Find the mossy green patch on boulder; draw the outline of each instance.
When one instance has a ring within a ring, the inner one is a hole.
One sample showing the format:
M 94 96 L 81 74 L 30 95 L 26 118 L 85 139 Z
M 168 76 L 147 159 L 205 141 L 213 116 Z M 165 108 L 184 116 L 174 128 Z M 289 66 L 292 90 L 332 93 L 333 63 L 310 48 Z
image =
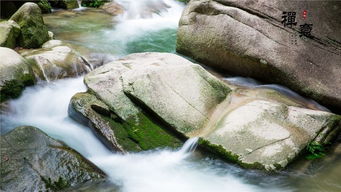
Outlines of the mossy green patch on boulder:
M 12 98 L 18 98 L 21 94 L 22 90 L 27 86 L 29 86 L 34 85 L 35 81 L 35 79 L 33 75 L 29 74 L 24 74 L 17 79 L 9 80 L 10 81 L 5 81 L 3 86 L 1 87 L 0 98 L 0 102 L 2 102 Z
M 34 75 L 32 71 L 29 67 L 28 62 L 21 56 L 12 49 L 0 47 L 0 58 L 2 58 L 0 61 L 0 100 L 1 102 L 11 98 L 15 98 L 19 97 L 24 87 L 32 85 L 35 83 L 35 79 Z
M 69 115 L 74 119 L 93 128 L 96 133 L 107 146 L 112 149 L 124 152 L 133 151 L 152 150 L 150 149 L 170 147 L 174 148 L 182 146 L 182 141 L 176 137 L 173 133 L 166 129 L 164 124 L 157 119 L 152 117 L 152 115 L 144 113 L 140 113 L 134 117 L 131 117 L 126 120 L 122 119 L 109 109 L 109 107 L 99 100 L 93 95 L 89 93 L 76 93 L 71 100 L 69 110 Z
M 18 41 L 20 46 L 26 48 L 37 48 L 41 47 L 42 44 L 49 40 L 48 32 L 47 27 L 44 23 L 40 8 L 37 4 L 33 3 L 26 3 L 21 7 L 14 13 L 10 19 L 15 21 L 16 22 L 17 22 L 21 29 L 21 33 L 20 33 Z
M 173 146 L 175 137 L 181 139 L 195 137 L 200 137 L 199 145 L 224 159 L 230 160 L 244 167 L 262 169 L 271 171 L 280 169 L 285 167 L 304 150 L 305 146 L 312 141 L 329 142 L 340 130 L 340 121 L 339 116 L 323 110 L 313 103 L 300 97 L 295 98 L 275 90 L 271 90 L 263 88 L 250 88 L 235 86 L 225 83 L 211 74 L 202 67 L 174 54 L 162 53 L 140 53 L 132 54 L 98 68 L 85 76 L 85 83 L 88 87 L 88 93 L 79 93 L 72 98 L 70 106 L 70 116 L 89 125 L 99 133 L 106 142 L 111 143 L 113 149 L 136 151 L 152 149 L 158 146 Z
M 65 4 L 67 9 L 72 9 L 79 8 L 79 6 L 77 0 L 63 0 L 63 1 Z
M 52 9 L 51 11 L 52 8 L 51 5 L 50 5 L 48 0 L 40 0 L 37 4 L 41 10 L 42 13 L 51 13 Z
M 12 20 L 7 20 L 9 21 L 4 21 L 0 22 L 0 46 L 2 47 L 15 48 L 16 46 L 16 40 L 20 34 L 20 28 L 18 24 Z

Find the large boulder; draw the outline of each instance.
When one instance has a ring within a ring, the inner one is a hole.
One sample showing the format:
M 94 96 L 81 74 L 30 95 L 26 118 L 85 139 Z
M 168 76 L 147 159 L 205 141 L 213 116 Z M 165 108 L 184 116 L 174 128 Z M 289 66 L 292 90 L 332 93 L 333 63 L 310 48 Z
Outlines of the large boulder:
M 7 21 L 4 21 L 0 22 L 0 46 L 2 47 L 15 48 L 16 46 L 16 40 L 20 34 L 20 29 L 19 25 L 15 22 L 11 20 Z
M 0 100 L 1 102 L 10 98 L 14 98 L 18 97 L 21 93 L 25 86 L 33 85 L 35 81 L 34 75 L 33 74 L 29 67 L 29 65 L 26 60 L 12 49 L 0 47 L 0 59 L 1 57 L 0 64 Z
M 134 126 L 133 122 L 143 122 L 139 114 L 148 114 L 149 120 L 157 119 L 164 124 L 158 124 L 180 138 L 200 137 L 199 143 L 202 147 L 218 155 L 224 159 L 232 160 L 245 167 L 273 170 L 283 168 L 303 151 L 309 143 L 322 145 L 330 142 L 341 129 L 341 117 L 332 113 L 319 110 L 318 106 L 288 96 L 277 91 L 266 88 L 247 88 L 225 83 L 212 75 L 200 66 L 173 54 L 163 53 L 140 53 L 131 55 L 98 68 L 85 76 L 85 82 L 89 89 L 87 93 L 78 93 L 72 98 L 69 113 L 73 118 L 95 129 L 106 143 L 110 143 L 115 148 L 126 148 L 118 144 L 122 138 L 129 138 L 138 143 L 139 137 L 132 137 L 129 133 L 138 133 L 140 137 L 152 130 L 152 128 L 142 130 L 139 126 Z M 123 126 L 117 126 L 121 123 L 130 122 L 123 128 L 128 130 L 128 135 L 121 132 Z M 154 135 L 161 134 L 154 131 Z
M 340 87 L 341 81 L 341 30 L 341 22 L 338 11 L 341 7 L 341 3 L 337 1 L 320 2 L 316 1 L 293 1 L 289 3 L 285 1 L 277 1 L 255 0 L 251 1 L 221 0 L 191 0 L 184 11 L 180 21 L 177 38 L 177 51 L 209 65 L 238 75 L 254 77 L 263 81 L 282 84 L 333 108 L 341 109 L 341 91 Z M 282 21 L 283 12 L 296 11 L 298 25 L 291 28 L 283 26 Z M 313 23 L 312 37 L 299 36 L 300 25 L 305 23 Z M 307 17 L 305 21 L 300 14 L 307 9 Z
M 49 37 L 47 27 L 44 23 L 40 8 L 37 4 L 33 3 L 26 3 L 21 7 L 14 13 L 10 19 L 13 20 L 18 23 L 21 29 L 21 32 L 18 41 L 20 46 L 26 48 L 37 48 L 41 47 L 42 44 L 49 40 Z
M 43 48 L 39 49 L 27 50 L 21 52 L 21 55 L 25 57 L 26 59 L 31 61 L 31 66 L 33 70 L 37 77 L 43 80 L 52 80 L 64 78 L 69 77 L 74 77 L 85 73 L 90 71 L 92 67 L 87 61 L 87 60 L 78 53 L 72 48 L 68 45 L 58 40 L 51 40 L 42 45 Z
M 78 153 L 61 142 L 53 139 L 38 129 L 33 127 L 18 127 L 5 135 L 1 136 L 0 142 L 1 144 L 1 159 L 0 172 L 1 176 L 0 185 L 2 190 L 7 191 L 57 191 L 74 186 L 98 180 L 105 177 L 105 174 L 93 164 L 87 160 Z

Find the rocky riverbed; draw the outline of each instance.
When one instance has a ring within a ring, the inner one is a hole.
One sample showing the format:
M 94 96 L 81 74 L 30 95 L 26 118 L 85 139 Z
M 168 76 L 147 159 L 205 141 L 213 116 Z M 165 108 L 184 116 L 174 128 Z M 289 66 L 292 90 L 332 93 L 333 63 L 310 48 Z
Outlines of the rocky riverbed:
M 89 3 L 63 4 L 47 3 L 54 8 L 51 13 L 40 4 L 24 3 L 0 23 L 0 60 L 1 116 L 1 174 L 0 189 L 6 191 L 129 191 L 259 191 L 339 191 L 338 172 L 340 165 L 339 135 L 341 127 L 337 83 L 340 78 L 338 65 L 340 45 L 327 40 L 337 38 L 337 30 L 330 27 L 326 34 L 316 30 L 314 38 L 300 41 L 296 52 L 305 56 L 294 62 L 288 58 L 286 35 L 294 32 L 281 27 L 275 13 L 289 8 L 278 2 L 253 1 L 252 5 L 242 2 L 193 0 L 186 4 L 172 0 L 160 0 L 128 1 L 118 0 L 90 8 Z M 260 80 L 281 85 L 265 85 L 254 80 L 240 77 L 233 78 L 230 74 L 251 76 Z M 326 10 L 334 9 L 340 5 L 324 3 L 322 7 Z M 306 62 L 323 64 L 324 69 L 307 66 Z M 300 95 L 283 86 L 287 86 L 304 95 Z M 331 61 L 318 62 L 325 57 Z M 322 49 L 327 53 L 318 55 Z M 322 106 L 311 99 L 327 105 Z M 325 22 L 320 17 L 318 24 Z M 310 8 L 315 11 L 314 2 Z M 243 33 L 235 33 L 239 28 Z M 299 62 L 303 68 L 297 68 Z M 307 46 L 314 50 L 307 51 Z M 251 29 L 245 30 L 246 25 Z

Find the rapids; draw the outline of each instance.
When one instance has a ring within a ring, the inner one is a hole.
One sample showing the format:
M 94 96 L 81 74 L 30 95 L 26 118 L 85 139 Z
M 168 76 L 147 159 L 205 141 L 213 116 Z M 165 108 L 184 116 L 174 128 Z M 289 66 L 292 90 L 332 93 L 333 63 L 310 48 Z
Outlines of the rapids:
M 85 91 L 85 86 L 82 77 L 49 82 L 41 82 L 36 86 L 27 88 L 19 99 L 10 101 L 8 107 L 10 111 L 1 114 L 1 135 L 20 125 L 32 125 L 41 129 L 52 137 L 63 141 L 94 163 L 108 175 L 110 181 L 119 187 L 119 191 L 126 192 L 225 192 L 229 191 L 244 192 L 273 191 L 319 191 L 323 189 L 330 191 L 337 191 L 341 189 L 338 174 L 341 167 L 339 156 L 327 164 L 321 163 L 319 174 L 298 174 L 294 171 L 290 171 L 268 174 L 253 170 L 246 170 L 234 165 L 203 156 L 195 150 L 197 138 L 190 139 L 179 150 L 161 149 L 137 153 L 124 154 L 116 154 L 109 151 L 104 146 L 93 134 L 89 129 L 75 122 L 69 118 L 67 112 L 70 99 L 75 93 Z M 154 0 L 116 0 L 125 7 L 125 14 L 114 18 L 98 10 L 89 8 L 70 11 L 57 11 L 44 17 L 49 29 L 55 33 L 57 39 L 61 39 L 91 52 L 107 54 L 115 58 L 123 56 L 130 53 L 148 51 L 175 52 L 176 32 L 177 25 L 184 5 L 176 0 L 159 0 L 168 6 L 148 16 L 143 15 L 143 10 L 146 6 L 158 2 Z M 262 86 L 253 82 L 247 86 Z M 288 94 L 297 97 L 297 93 L 289 92 Z M 269 88 L 277 88 L 273 86 Z

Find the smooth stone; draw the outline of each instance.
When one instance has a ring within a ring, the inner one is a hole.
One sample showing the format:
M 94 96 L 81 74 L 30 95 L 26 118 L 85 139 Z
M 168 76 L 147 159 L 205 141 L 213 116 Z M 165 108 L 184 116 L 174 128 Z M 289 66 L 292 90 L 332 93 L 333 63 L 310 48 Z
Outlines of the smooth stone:
M 33 127 L 24 127 L 26 126 L 16 128 L 5 135 L 1 136 L 1 163 L 0 167 L 1 171 L 1 176 L 0 185 L 2 190 L 7 191 L 57 191 L 66 189 L 70 187 L 95 181 L 102 179 L 106 176 L 101 170 L 74 150 L 63 143 L 50 137 L 38 129 Z

